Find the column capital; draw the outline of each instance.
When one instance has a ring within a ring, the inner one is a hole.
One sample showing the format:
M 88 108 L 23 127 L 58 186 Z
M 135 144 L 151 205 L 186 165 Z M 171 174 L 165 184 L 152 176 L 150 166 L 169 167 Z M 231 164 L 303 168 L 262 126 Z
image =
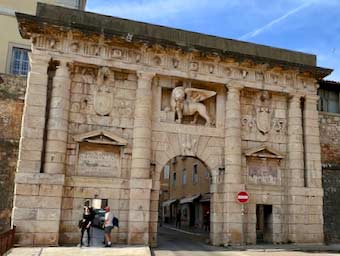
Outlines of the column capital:
M 60 76 L 69 77 L 71 72 L 72 72 L 72 62 L 69 61 L 71 60 L 65 59 L 57 59 L 59 60 L 55 60 L 58 64 L 56 70 L 56 76 Z
M 307 95 L 304 97 L 306 101 L 311 102 L 317 102 L 318 101 L 320 97 L 317 95 Z
M 231 81 L 230 81 L 226 84 L 225 85 L 229 92 L 230 91 L 240 91 L 245 87 L 238 81 L 233 80 Z
M 28 54 L 30 62 L 35 64 L 35 63 L 39 64 L 48 65 L 51 59 L 51 57 L 47 55 L 36 54 L 31 52 L 28 53 Z
M 136 72 L 137 74 L 138 79 L 145 80 L 151 80 L 155 77 L 156 73 L 152 72 L 144 71 L 138 71 Z
M 289 102 L 300 102 L 301 98 L 302 98 L 306 95 L 304 95 L 300 93 L 290 93 L 288 96 Z

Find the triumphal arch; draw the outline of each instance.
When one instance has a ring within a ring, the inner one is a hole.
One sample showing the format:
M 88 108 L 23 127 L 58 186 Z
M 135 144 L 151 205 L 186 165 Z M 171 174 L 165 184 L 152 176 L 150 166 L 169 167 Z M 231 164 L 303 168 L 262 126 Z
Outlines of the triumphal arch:
M 143 23 L 42 4 L 39 3 L 36 16 L 16 13 L 22 38 L 32 39 L 32 48 L 22 127 L 19 158 L 16 176 L 13 222 L 17 229 L 17 242 L 22 245 L 52 245 L 77 243 L 79 238 L 78 221 L 81 217 L 84 198 L 105 198 L 120 221 L 120 229 L 113 232 L 113 240 L 118 243 L 156 245 L 159 200 L 160 174 L 165 164 L 176 156 L 194 156 L 203 161 L 211 171 L 211 242 L 216 245 L 227 244 L 256 243 L 261 217 L 263 222 L 262 239 L 273 243 L 298 242 L 323 242 L 323 224 L 320 152 L 317 100 L 317 80 L 329 74 L 331 70 L 317 67 L 315 55 L 306 54 Z M 247 191 L 251 197 L 244 207 L 235 199 L 238 191 Z

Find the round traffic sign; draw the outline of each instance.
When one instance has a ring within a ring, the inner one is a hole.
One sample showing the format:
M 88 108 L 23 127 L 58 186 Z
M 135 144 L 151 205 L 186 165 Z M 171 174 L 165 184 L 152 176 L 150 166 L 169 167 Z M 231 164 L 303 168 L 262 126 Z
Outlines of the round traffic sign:
M 238 202 L 241 203 L 247 203 L 249 200 L 249 194 L 245 191 L 240 191 L 239 193 L 238 191 L 237 198 Z

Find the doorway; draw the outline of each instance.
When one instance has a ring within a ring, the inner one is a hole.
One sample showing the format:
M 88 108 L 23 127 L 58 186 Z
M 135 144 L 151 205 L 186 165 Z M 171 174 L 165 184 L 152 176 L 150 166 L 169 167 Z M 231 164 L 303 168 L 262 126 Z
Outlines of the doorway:
M 256 207 L 256 240 L 257 244 L 266 243 L 272 243 L 273 239 L 273 222 L 272 209 L 272 205 L 257 204 Z

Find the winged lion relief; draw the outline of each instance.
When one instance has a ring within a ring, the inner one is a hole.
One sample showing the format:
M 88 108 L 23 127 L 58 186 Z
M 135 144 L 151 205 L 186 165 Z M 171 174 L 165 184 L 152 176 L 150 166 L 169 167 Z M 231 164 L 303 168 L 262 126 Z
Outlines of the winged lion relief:
M 192 88 L 186 88 L 182 86 L 178 86 L 172 90 L 170 102 L 171 107 L 172 111 L 177 114 L 177 120 L 174 120 L 178 123 L 182 123 L 183 116 L 194 116 L 193 120 L 190 124 L 196 124 L 199 115 L 206 121 L 205 126 L 212 126 L 212 120 L 207 111 L 206 106 L 201 102 L 216 95 L 216 92 L 202 89 Z

